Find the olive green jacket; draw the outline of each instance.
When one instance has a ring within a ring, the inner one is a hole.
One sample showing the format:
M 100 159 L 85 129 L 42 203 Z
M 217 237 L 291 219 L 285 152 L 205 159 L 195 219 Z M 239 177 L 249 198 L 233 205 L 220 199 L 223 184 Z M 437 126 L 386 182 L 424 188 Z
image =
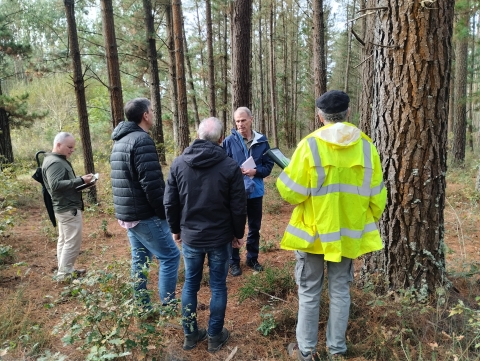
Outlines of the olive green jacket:
M 63 213 L 72 210 L 78 209 L 83 210 L 83 202 L 81 192 L 77 192 L 75 188 L 83 184 L 83 179 L 80 177 L 76 177 L 70 162 L 68 162 L 65 156 L 55 153 L 46 153 L 42 166 L 42 174 L 46 188 L 52 199 L 53 206 L 55 213 Z

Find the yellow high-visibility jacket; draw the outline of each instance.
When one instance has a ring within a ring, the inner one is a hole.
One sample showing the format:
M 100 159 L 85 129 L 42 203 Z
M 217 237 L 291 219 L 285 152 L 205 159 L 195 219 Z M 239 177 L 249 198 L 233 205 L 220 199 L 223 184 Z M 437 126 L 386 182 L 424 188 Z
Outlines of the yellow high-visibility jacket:
M 387 193 L 384 183 L 379 155 L 370 138 L 352 124 L 345 122 L 327 125 L 306 136 L 298 145 L 289 164 L 280 175 L 276 183 L 281 196 L 288 202 L 296 206 L 281 242 L 282 249 L 303 251 L 309 253 L 324 254 L 327 261 L 340 262 L 342 256 L 353 259 L 370 252 L 382 249 L 383 245 L 376 224 L 385 208 Z

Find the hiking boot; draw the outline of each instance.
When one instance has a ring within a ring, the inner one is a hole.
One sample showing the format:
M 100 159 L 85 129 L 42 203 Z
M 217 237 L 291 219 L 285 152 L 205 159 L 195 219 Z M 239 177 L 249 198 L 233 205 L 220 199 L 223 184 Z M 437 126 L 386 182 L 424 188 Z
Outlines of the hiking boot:
M 208 347 L 207 351 L 212 353 L 217 351 L 221 349 L 227 342 L 230 336 L 230 334 L 228 330 L 224 327 L 223 327 L 222 331 L 218 334 L 214 336 L 212 336 L 208 335 Z
M 302 361 L 320 361 L 320 359 L 316 353 L 312 354 L 310 351 L 307 355 L 304 355 L 299 349 L 297 343 L 290 343 L 287 348 L 290 357 L 297 360 Z
M 206 329 L 202 328 L 203 329 L 198 329 L 194 331 L 194 332 L 190 334 L 186 334 L 184 337 L 183 349 L 186 350 L 190 350 L 196 347 L 198 343 L 206 339 L 207 337 L 207 333 Z
M 246 265 L 254 270 L 258 272 L 260 272 L 264 270 L 263 266 L 255 259 L 251 259 L 246 261 Z
M 230 266 L 230 274 L 233 276 L 240 276 L 242 273 L 242 271 L 239 265 L 240 264 L 233 264 L 231 265 Z

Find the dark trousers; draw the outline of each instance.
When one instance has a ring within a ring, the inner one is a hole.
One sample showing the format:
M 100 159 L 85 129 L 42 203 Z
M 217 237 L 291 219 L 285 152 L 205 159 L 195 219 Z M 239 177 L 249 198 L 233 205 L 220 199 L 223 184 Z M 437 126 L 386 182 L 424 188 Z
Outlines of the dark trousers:
M 258 260 L 260 233 L 262 214 L 262 207 L 263 197 L 256 197 L 258 198 L 247 199 L 247 208 L 248 230 L 248 234 L 246 242 L 247 256 L 247 261 L 252 260 Z M 239 249 L 233 247 L 232 256 L 230 260 L 230 264 L 240 264 L 240 258 Z

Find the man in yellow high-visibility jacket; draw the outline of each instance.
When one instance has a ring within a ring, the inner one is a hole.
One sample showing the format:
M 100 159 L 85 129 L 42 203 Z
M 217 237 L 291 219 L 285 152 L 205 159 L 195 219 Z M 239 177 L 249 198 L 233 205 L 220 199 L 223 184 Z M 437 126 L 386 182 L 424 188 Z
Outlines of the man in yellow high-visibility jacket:
M 295 278 L 298 286 L 299 306 L 296 334 L 297 342 L 289 345 L 289 354 L 299 360 L 318 360 L 316 352 L 320 301 L 324 277 L 324 263 L 327 267 L 330 309 L 326 335 L 329 358 L 333 360 L 342 360 L 347 349 L 345 335 L 348 322 L 350 302 L 350 284 L 353 280 L 353 259 L 370 252 L 380 250 L 383 246 L 376 224 L 385 208 L 387 192 L 384 186 L 382 170 L 379 155 L 371 140 L 355 126 L 345 121 L 349 113 L 349 96 L 341 91 L 333 90 L 324 94 L 316 100 L 319 119 L 325 125 L 307 136 L 299 143 L 289 164 L 277 179 L 277 187 L 282 197 L 291 204 L 296 205 L 281 243 L 281 248 L 295 251 L 296 261 Z

